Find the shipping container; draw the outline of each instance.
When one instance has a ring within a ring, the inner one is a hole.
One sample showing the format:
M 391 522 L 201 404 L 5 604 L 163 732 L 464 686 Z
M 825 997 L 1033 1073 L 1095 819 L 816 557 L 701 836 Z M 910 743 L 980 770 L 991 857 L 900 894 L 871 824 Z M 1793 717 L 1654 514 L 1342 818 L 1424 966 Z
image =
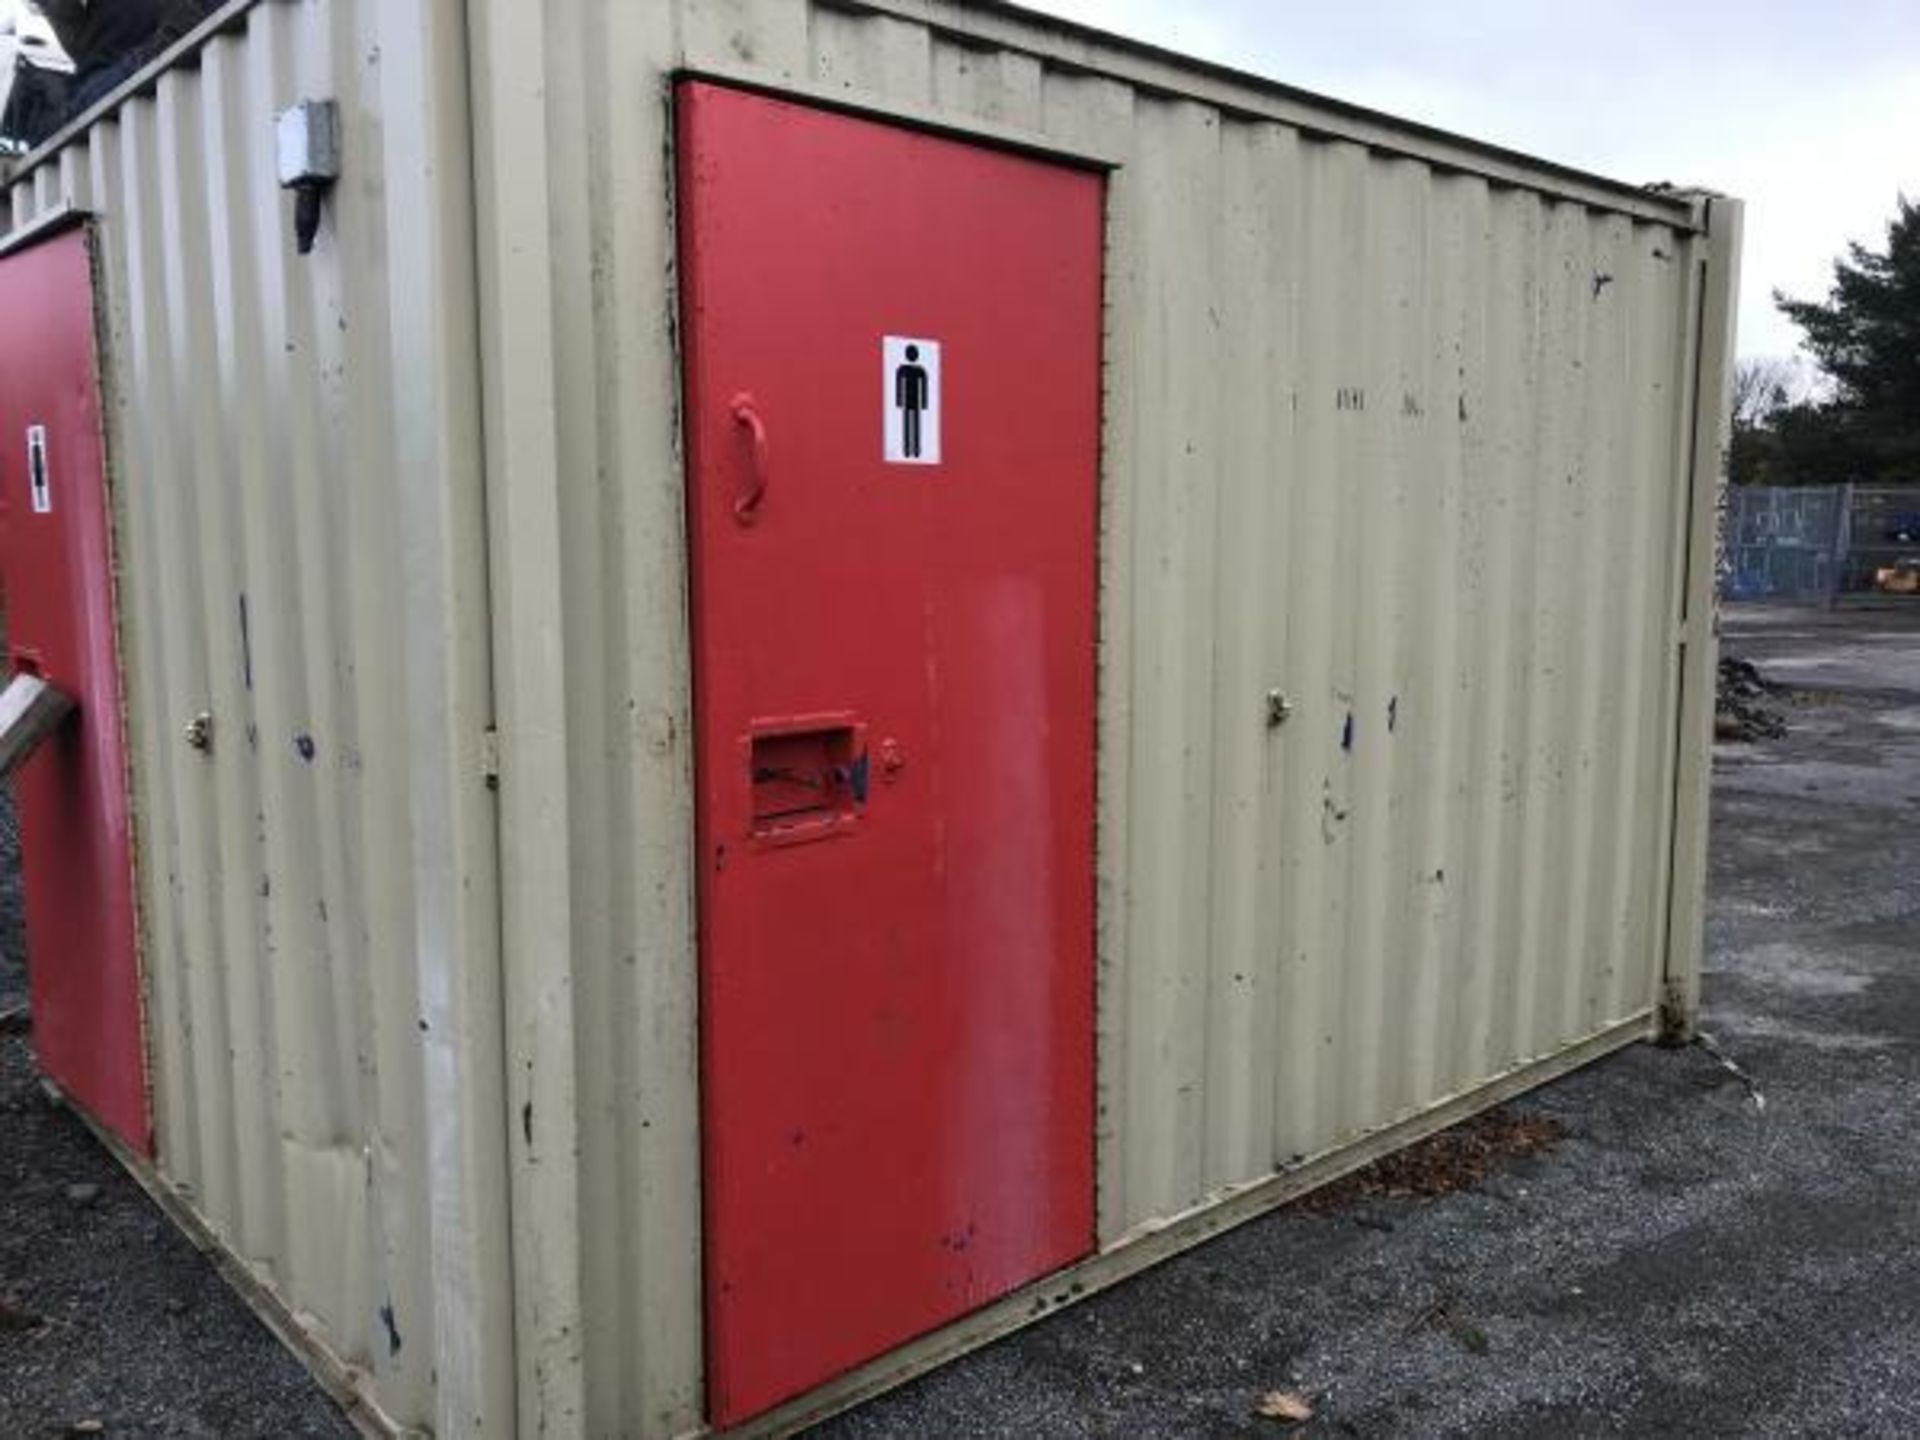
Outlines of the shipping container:
M 984 0 L 236 0 L 11 169 L 0 273 L 0 462 L 12 664 L 80 698 L 66 732 L 20 772 L 37 1032 L 50 1074 L 364 1424 L 445 1434 L 638 1435 L 790 1428 L 870 1395 L 1481 1108 L 1636 1040 L 1687 1034 L 1697 1007 L 1714 652 L 1714 519 L 1722 474 L 1741 207 L 1720 195 L 1614 182 Z

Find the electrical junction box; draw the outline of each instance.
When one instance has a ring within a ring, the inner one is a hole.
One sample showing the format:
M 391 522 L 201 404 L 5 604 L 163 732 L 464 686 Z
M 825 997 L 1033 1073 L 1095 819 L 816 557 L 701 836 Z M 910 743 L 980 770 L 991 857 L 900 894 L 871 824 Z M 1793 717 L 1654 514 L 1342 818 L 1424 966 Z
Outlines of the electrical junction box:
M 277 179 L 283 188 L 324 187 L 338 178 L 340 171 L 340 146 L 337 104 L 330 100 L 309 100 L 300 102 L 280 113 L 276 122 Z

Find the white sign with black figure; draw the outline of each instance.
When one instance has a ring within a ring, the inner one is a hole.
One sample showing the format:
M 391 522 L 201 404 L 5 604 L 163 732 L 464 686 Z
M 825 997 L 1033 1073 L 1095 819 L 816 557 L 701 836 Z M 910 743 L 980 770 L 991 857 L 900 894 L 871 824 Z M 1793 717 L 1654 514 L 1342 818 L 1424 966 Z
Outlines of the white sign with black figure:
M 46 426 L 35 424 L 27 429 L 27 470 L 29 481 L 32 512 L 40 515 L 51 514 L 53 507 L 47 457 Z
M 883 454 L 888 464 L 939 465 L 941 458 L 941 343 L 921 337 L 883 336 Z

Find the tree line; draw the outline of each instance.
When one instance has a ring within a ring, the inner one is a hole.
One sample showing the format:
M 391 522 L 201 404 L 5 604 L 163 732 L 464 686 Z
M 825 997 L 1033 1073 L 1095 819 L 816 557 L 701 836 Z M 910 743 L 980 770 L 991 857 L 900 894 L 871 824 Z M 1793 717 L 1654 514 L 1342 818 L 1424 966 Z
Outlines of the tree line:
M 1901 196 L 1882 250 L 1855 243 L 1834 263 L 1834 283 L 1824 300 L 1800 300 L 1775 292 L 1775 304 L 1803 331 L 1803 347 L 1814 359 L 1824 383 L 1816 393 L 1807 393 L 1788 363 L 1768 360 L 1743 361 L 1736 367 L 1729 477 L 1734 484 L 1807 485 L 1850 482 L 1920 485 L 1920 206 Z

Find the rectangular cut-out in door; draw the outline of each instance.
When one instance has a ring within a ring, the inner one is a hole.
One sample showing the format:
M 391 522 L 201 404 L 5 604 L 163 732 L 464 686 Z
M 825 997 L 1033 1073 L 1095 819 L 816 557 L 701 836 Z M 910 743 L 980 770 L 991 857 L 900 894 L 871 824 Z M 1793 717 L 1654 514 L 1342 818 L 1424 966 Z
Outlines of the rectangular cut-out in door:
M 1093 909 L 1095 573 L 1103 179 L 1093 173 L 722 87 L 687 82 L 678 97 L 697 736 L 709 1404 L 715 1424 L 733 1424 L 1086 1254 L 1093 1248 Z M 771 730 L 762 716 L 840 717 Z
M 135 932 L 131 845 L 108 507 L 99 398 L 89 234 L 75 227 L 0 260 L 0 507 L 0 582 L 5 586 L 8 669 L 37 676 L 74 699 L 74 709 L 16 772 L 34 1043 L 40 1064 L 71 1098 L 140 1152 L 151 1149 Z

